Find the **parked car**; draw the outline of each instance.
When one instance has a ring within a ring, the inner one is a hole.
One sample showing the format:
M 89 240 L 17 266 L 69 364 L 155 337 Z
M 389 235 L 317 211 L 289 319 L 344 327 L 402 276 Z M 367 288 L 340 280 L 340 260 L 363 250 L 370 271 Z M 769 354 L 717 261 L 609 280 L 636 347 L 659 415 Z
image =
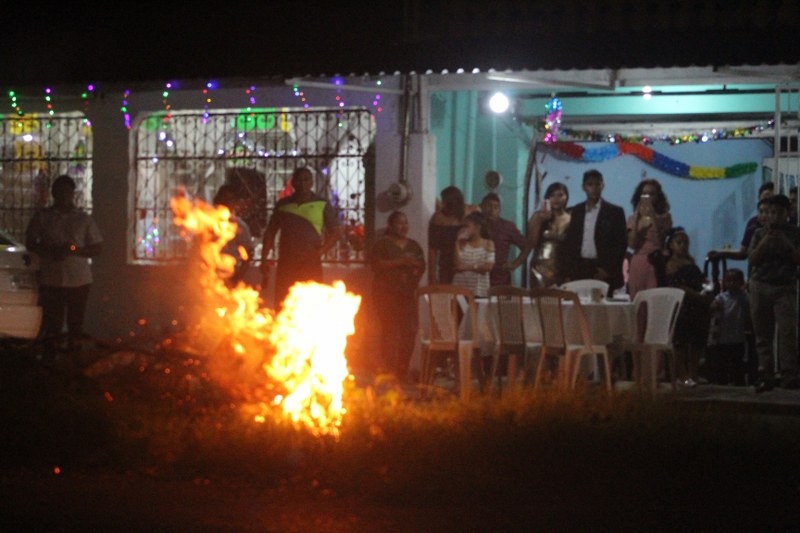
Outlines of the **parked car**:
M 38 290 L 37 273 L 39 269 L 39 259 L 36 254 L 28 251 L 25 246 L 6 233 L 0 230 L 0 338 L 9 337 L 27 339 L 34 339 L 38 334 L 42 317 L 42 311 L 38 303 Z

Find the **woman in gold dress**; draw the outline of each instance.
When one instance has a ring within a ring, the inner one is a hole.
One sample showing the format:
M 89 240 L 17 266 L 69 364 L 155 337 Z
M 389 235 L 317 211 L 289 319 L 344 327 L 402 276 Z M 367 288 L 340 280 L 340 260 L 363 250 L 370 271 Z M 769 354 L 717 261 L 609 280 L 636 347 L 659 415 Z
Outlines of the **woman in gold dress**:
M 571 218 L 567 206 L 569 195 L 566 185 L 560 182 L 554 182 L 547 187 L 542 205 L 530 218 L 527 225 L 527 232 L 534 254 L 531 264 L 532 286 L 538 285 L 544 287 L 557 286 L 561 284 L 563 280 L 558 268 L 556 251 L 558 246 L 564 239 Z

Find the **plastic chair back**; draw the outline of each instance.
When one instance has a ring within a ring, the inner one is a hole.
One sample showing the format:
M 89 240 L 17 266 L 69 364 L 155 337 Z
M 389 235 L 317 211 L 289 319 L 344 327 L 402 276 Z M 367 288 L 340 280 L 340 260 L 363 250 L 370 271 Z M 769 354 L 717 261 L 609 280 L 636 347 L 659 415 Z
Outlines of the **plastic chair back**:
M 537 308 L 541 333 L 541 341 L 546 350 L 565 350 L 567 343 L 565 325 L 563 316 L 562 301 L 566 299 L 571 299 L 572 292 L 556 288 L 535 288 L 530 290 L 530 295 Z
M 530 303 L 525 301 L 529 296 L 529 290 L 520 287 L 508 286 L 494 286 L 489 289 L 490 307 L 495 315 L 497 336 L 501 346 L 501 351 L 513 347 L 524 347 L 527 343 L 525 324 L 525 309 Z
M 595 279 L 580 279 L 567 282 L 560 286 L 560 289 L 574 292 L 578 294 L 579 298 L 586 299 L 591 299 L 592 289 L 601 289 L 603 296 L 608 295 L 609 285 L 607 282 Z
M 678 314 L 685 294 L 682 289 L 667 287 L 660 287 L 637 292 L 634 298 L 634 303 L 637 325 L 636 342 L 654 345 L 671 345 Z

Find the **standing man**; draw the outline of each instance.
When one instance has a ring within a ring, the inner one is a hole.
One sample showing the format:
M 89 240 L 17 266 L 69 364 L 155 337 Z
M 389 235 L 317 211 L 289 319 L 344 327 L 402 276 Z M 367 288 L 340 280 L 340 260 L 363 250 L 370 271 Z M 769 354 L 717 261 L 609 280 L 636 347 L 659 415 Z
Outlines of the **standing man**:
M 800 263 L 800 230 L 788 222 L 790 202 L 787 196 L 780 194 L 767 198 L 768 212 L 766 223 L 756 231 L 750 243 L 748 258 L 751 271 L 748 284 L 751 316 L 755 338 L 759 376 L 755 385 L 756 393 L 771 390 L 775 385 L 775 366 L 774 356 L 776 352 L 783 387 L 789 389 L 800 389 L 800 376 L 798 372 L 797 321 L 797 268 Z
M 36 211 L 26 230 L 26 247 L 40 256 L 41 264 L 39 279 L 39 301 L 43 312 L 40 336 L 44 344 L 44 349 L 51 354 L 56 347 L 66 318 L 68 336 L 67 347 L 69 351 L 76 349 L 83 334 L 83 323 L 91 285 L 93 281 L 90 258 L 101 254 L 103 240 L 97 225 L 90 215 L 77 207 L 74 200 L 76 184 L 69 175 L 59 175 L 51 186 L 52 206 Z
M 490 273 L 490 286 L 512 285 L 511 272 L 523 264 L 531 250 L 530 244 L 515 224 L 509 220 L 501 218 L 501 200 L 498 194 L 494 192 L 488 192 L 481 201 L 481 209 L 487 219 L 489 234 L 495 245 L 495 264 Z M 519 255 L 512 261 L 507 260 L 512 244 L 520 249 Z
M 275 307 L 281 306 L 291 286 L 300 281 L 312 281 L 323 282 L 322 257 L 334 246 L 343 233 L 334 209 L 330 203 L 313 192 L 314 178 L 311 170 L 307 167 L 300 167 L 293 172 L 291 180 L 293 194 L 278 201 L 264 234 L 261 259 L 262 277 L 262 291 L 265 291 L 268 272 L 267 258 L 273 248 L 276 235 L 280 232 L 278 256 L 275 283 Z
M 560 257 L 559 263 L 565 271 L 565 281 L 581 279 L 598 279 L 609 283 L 609 297 L 617 289 L 624 285 L 623 266 L 627 244 L 627 235 L 625 214 L 621 207 L 606 201 L 601 197 L 604 186 L 603 176 L 598 170 L 592 169 L 584 172 L 582 186 L 587 199 L 573 207 L 571 214 L 571 221 L 566 233 L 564 243 L 559 247 Z

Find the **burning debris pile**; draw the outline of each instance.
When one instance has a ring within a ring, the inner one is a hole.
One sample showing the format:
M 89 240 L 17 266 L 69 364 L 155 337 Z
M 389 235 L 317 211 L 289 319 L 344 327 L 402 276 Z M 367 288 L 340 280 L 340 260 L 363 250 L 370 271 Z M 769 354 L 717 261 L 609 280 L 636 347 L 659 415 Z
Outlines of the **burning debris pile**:
M 236 225 L 225 206 L 217 207 L 185 197 L 176 197 L 171 201 L 175 224 L 183 228 L 187 239 L 191 239 L 190 280 L 197 280 L 202 294 L 197 323 L 179 343 L 172 338 L 161 345 L 168 351 L 196 355 L 187 360 L 205 361 L 202 370 L 195 368 L 193 378 L 188 370 L 195 365 L 184 366 L 189 381 L 200 375 L 229 392 L 256 421 L 264 421 L 272 416 L 282 417 L 309 429 L 314 434 L 337 434 L 345 411 L 342 400 L 345 381 L 351 377 L 344 354 L 347 336 L 354 334 L 353 320 L 360 304 L 360 297 L 348 292 L 341 281 L 331 286 L 312 282 L 298 284 L 293 287 L 279 314 L 263 306 L 258 290 L 241 282 L 230 288 L 225 281 L 233 271 L 235 260 L 222 252 L 224 245 L 236 234 Z

